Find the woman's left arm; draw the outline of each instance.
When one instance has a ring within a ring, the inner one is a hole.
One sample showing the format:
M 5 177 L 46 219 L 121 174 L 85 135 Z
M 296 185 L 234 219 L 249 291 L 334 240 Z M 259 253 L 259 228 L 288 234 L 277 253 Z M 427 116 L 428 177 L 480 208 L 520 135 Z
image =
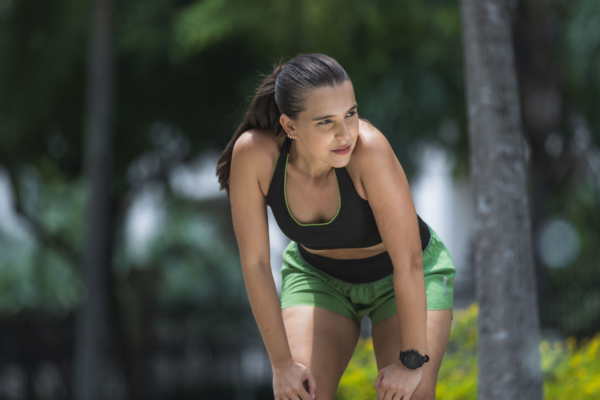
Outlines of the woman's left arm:
M 400 334 L 399 340 L 401 351 L 414 349 L 424 356 L 426 352 L 427 305 L 423 267 L 423 257 L 417 216 L 406 175 L 386 137 L 376 129 L 366 140 L 360 140 L 359 151 L 353 153 L 352 157 L 357 156 L 356 163 L 359 167 L 361 181 L 365 189 L 369 203 L 373 211 L 380 234 L 393 263 L 394 272 L 393 281 Z M 415 370 L 409 370 L 397 360 L 397 365 L 409 371 L 422 371 L 422 367 Z
M 367 197 L 375 217 L 379 232 L 393 263 L 394 273 L 393 281 L 399 322 L 400 336 L 399 340 L 402 351 L 414 349 L 425 355 L 426 339 L 427 308 L 423 267 L 423 258 L 417 216 L 406 175 L 388 141 L 380 131 L 370 136 L 368 140 L 361 140 L 360 151 L 356 152 L 361 181 L 367 193 Z

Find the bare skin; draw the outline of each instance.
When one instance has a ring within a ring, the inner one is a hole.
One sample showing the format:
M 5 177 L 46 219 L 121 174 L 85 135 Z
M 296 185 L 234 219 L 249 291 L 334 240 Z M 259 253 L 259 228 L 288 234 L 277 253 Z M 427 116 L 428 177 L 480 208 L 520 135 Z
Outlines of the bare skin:
M 294 360 L 304 365 L 313 372 L 318 389 L 316 399 L 333 399 L 342 376 L 350 361 L 360 335 L 360 325 L 346 317 L 326 309 L 310 306 L 292 306 L 282 310 L 283 317 L 289 342 Z M 444 310 L 428 310 L 427 353 L 431 359 L 421 367 L 423 374 L 421 381 L 412 395 L 411 400 L 434 400 L 438 373 L 447 347 L 451 325 L 451 313 L 449 308 Z M 398 319 L 393 315 L 372 327 L 372 337 L 378 372 L 396 362 L 400 350 L 397 338 L 399 334 Z M 377 387 L 379 396 L 385 395 L 385 391 Z
M 286 193 L 291 214 L 301 223 L 319 223 L 331 220 L 337 211 L 339 199 L 333 167 L 347 168 L 358 194 L 371 205 L 383 242 L 373 247 L 353 249 L 307 250 L 327 257 L 343 259 L 362 258 L 388 251 L 394 263 L 394 284 L 398 313 L 373 327 L 373 338 L 380 376 L 375 384 L 381 400 L 399 399 L 403 395 L 405 400 L 427 398 L 434 392 L 439 367 L 434 358 L 440 362 L 448 341 L 450 322 L 450 309 L 447 320 L 431 316 L 444 313 L 426 310 L 422 255 L 416 215 L 405 175 L 385 137 L 377 129 L 358 119 L 356 102 L 351 82 L 337 86 L 314 89 L 306 97 L 306 108 L 295 121 L 283 114 L 279 121 L 293 140 L 288 164 Z M 360 328 L 354 321 L 326 309 L 309 306 L 294 306 L 281 310 L 270 270 L 266 199 L 278 155 L 285 136 L 276 137 L 270 132 L 253 129 L 242 134 L 235 144 L 232 159 L 230 182 L 232 213 L 244 277 L 251 306 L 271 360 L 275 399 L 310 399 L 312 394 L 317 399 L 333 399 L 338 384 L 355 348 Z M 400 349 L 414 349 L 433 358 L 425 366 L 413 371 L 396 362 Z M 348 144 L 352 146 L 346 155 L 334 154 L 333 149 Z M 400 326 L 399 321 L 411 321 Z
M 313 372 L 318 390 L 315 399 L 320 400 L 334 399 L 341 378 L 351 359 L 360 335 L 360 325 L 348 318 L 329 310 L 317 307 L 301 305 L 284 308 L 282 312 L 288 339 L 294 360 L 302 364 Z M 435 400 L 435 391 L 438 373 L 447 347 L 451 325 L 451 309 L 427 311 L 427 350 L 430 360 L 421 367 L 423 373 L 421 381 L 412 395 L 411 400 Z M 390 316 L 372 327 L 372 337 L 378 372 L 397 362 L 400 349 L 398 340 L 399 330 L 397 316 Z M 376 385 L 378 392 L 378 400 L 383 399 L 386 392 Z
M 319 110 L 335 110 L 347 119 L 347 132 L 338 136 L 340 138 L 327 141 L 326 133 L 335 118 L 313 121 L 307 118 L 308 122 L 300 121 L 294 129 L 302 130 L 302 135 L 293 135 L 294 141 L 291 146 L 287 172 L 287 197 L 291 213 L 299 223 L 320 223 L 330 221 L 337 213 L 339 202 L 338 186 L 332 164 L 338 168 L 346 167 L 359 196 L 365 200 L 369 200 L 365 189 L 361 181 L 358 168 L 351 155 L 360 152 L 364 140 L 371 140 L 373 127 L 358 119 L 357 108 L 351 109 L 356 102 L 351 82 L 347 82 L 338 89 L 345 101 L 341 102 L 337 100 L 309 95 L 306 114 L 313 116 L 324 114 Z M 337 259 L 353 259 L 370 257 L 387 251 L 383 242 L 373 246 L 361 248 L 316 250 L 303 247 L 311 253 Z M 277 157 L 285 139 L 284 135 L 274 138 L 270 151 L 271 157 L 274 157 L 271 175 L 265 174 L 260 185 L 263 195 L 267 195 Z M 352 147 L 347 155 L 330 154 L 329 150 L 350 143 Z M 291 120 L 284 115 L 280 122 L 290 130 Z M 273 138 L 272 132 L 262 132 L 265 136 Z M 333 91 L 333 88 L 323 88 L 318 91 Z M 315 158 L 315 152 L 321 159 Z M 321 207 L 312 207 L 317 203 Z M 311 163 L 306 162 L 307 158 Z
M 307 367 L 313 373 L 317 387 L 315 399 L 322 400 L 334 398 L 340 380 L 352 356 L 358 342 L 360 331 L 360 324 L 342 315 L 323 308 L 305 305 L 299 305 L 285 308 L 281 310 L 293 359 Z
M 426 353 L 431 359 L 417 370 L 422 370 L 422 376 L 419 384 L 409 400 L 435 400 L 435 396 L 438 373 L 440 369 L 443 357 L 446 351 L 451 329 L 451 309 L 442 310 L 427 310 L 427 338 Z M 381 321 L 372 328 L 372 338 L 378 369 L 381 373 L 383 369 L 395 363 L 399 365 L 398 356 L 400 352 L 400 345 L 397 339 L 399 333 L 398 318 L 393 316 Z M 381 382 L 378 378 L 375 387 L 378 391 L 378 400 L 387 399 L 385 391 L 381 386 Z M 387 377 L 384 373 L 383 378 Z

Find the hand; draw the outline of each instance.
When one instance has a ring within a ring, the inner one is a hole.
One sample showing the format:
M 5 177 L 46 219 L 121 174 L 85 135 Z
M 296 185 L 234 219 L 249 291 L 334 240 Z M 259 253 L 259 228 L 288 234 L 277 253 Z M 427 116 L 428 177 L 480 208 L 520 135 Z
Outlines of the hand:
M 299 398 L 303 400 L 310 400 L 314 399 L 316 390 L 316 383 L 313 374 L 308 368 L 301 364 L 292 360 L 289 360 L 273 366 L 273 385 L 275 400 L 286 400 L 291 399 L 295 400 Z
M 412 370 L 403 365 L 399 359 L 394 363 L 382 369 L 378 375 L 374 387 L 378 391 L 377 400 L 405 400 L 409 400 L 421 381 L 423 373 L 423 367 Z

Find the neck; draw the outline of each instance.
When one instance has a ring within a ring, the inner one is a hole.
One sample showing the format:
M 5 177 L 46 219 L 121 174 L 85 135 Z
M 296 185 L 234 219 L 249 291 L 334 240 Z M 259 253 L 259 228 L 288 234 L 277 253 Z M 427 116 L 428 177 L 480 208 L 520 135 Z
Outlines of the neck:
M 300 143 L 296 143 L 299 139 L 290 139 L 292 142 L 289 151 L 289 157 L 288 164 L 292 163 L 297 171 L 298 171 L 308 179 L 316 181 L 328 178 L 332 172 L 334 174 L 334 169 L 331 165 L 327 164 L 322 161 L 317 159 L 310 154 Z

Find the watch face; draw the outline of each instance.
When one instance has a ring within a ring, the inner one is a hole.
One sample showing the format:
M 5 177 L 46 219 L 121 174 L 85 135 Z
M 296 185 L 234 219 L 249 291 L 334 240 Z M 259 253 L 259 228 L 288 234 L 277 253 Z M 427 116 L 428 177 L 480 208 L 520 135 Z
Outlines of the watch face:
M 409 368 L 417 368 L 421 366 L 422 365 L 422 361 L 420 355 L 415 352 L 410 351 L 406 353 L 403 360 L 403 364 Z

